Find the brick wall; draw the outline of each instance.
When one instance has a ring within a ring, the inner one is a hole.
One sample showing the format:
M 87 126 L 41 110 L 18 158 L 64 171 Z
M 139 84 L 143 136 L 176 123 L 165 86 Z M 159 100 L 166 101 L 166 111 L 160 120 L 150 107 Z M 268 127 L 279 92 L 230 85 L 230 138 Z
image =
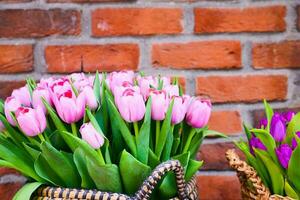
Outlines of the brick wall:
M 23 84 L 25 77 L 32 76 L 37 79 L 48 75 L 82 71 L 87 72 L 119 70 L 123 69 L 142 70 L 147 73 L 180 76 L 189 94 L 209 95 L 214 103 L 214 110 L 210 123 L 212 128 L 225 133 L 238 140 L 242 132 L 241 122 L 252 123 L 261 113 L 262 105 L 260 101 L 264 98 L 272 102 L 273 107 L 280 109 L 298 107 L 300 86 L 300 28 L 300 0 L 294 0 L 169 0 L 42 0 L 0 0 L 0 97 L 5 98 L 13 89 Z M 211 138 L 206 140 L 197 157 L 205 160 L 205 166 L 199 173 L 198 183 L 201 199 L 239 199 L 239 184 L 235 174 L 228 168 L 224 155 L 226 149 L 234 147 L 232 143 L 222 139 Z M 0 169 L 0 195 L 3 200 L 9 199 L 25 180 L 12 170 Z

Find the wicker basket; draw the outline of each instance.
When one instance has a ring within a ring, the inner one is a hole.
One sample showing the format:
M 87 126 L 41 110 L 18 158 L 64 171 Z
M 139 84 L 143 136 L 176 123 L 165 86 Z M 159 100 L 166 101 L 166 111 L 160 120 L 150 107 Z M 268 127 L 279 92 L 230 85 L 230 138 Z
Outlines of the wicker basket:
M 163 163 L 156 167 L 152 173 L 144 182 L 137 193 L 132 197 L 122 194 L 103 192 L 94 190 L 74 189 L 63 188 L 51 187 L 42 187 L 37 190 L 37 195 L 32 199 L 43 200 L 105 200 L 145 200 L 149 199 L 154 189 L 157 184 L 164 176 L 168 172 L 173 171 L 175 175 L 177 185 L 178 197 L 172 199 L 175 200 L 198 200 L 198 195 L 195 177 L 194 177 L 186 184 L 184 180 L 184 173 L 183 168 L 178 160 L 172 160 Z
M 251 200 L 255 199 L 266 200 L 292 200 L 292 198 L 279 196 L 280 195 L 271 195 L 269 189 L 265 186 L 260 178 L 254 168 L 250 166 L 244 161 L 240 160 L 239 156 L 236 154 L 235 150 L 231 149 L 226 152 L 226 157 L 229 162 L 230 167 L 234 169 L 237 173 L 237 175 L 241 184 L 241 188 L 242 198 Z

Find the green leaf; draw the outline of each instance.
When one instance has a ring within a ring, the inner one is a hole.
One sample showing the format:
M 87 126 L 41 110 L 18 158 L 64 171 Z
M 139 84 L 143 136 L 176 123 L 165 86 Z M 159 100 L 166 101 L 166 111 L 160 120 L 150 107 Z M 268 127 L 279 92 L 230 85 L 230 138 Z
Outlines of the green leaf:
M 130 154 L 124 150 L 121 155 L 120 164 L 119 163 L 121 176 L 122 177 L 122 181 L 124 185 L 124 188 L 126 193 L 131 195 L 135 193 L 139 188 L 142 184 L 145 179 L 149 176 L 151 172 L 151 168 L 148 166 L 140 162 L 136 159 Z
M 184 170 L 186 171 L 186 167 L 187 167 L 190 157 L 190 152 L 187 152 L 179 155 L 177 155 L 171 158 L 174 160 L 178 160 L 180 163 L 183 168 L 184 166 Z
M 148 165 L 153 169 L 160 164 L 160 160 L 159 159 L 154 152 L 150 149 L 149 150 L 149 154 Z
M 284 141 L 286 143 L 291 144 L 292 140 L 294 137 L 296 132 L 299 131 L 300 131 L 300 112 L 296 114 L 288 124 L 288 125 L 286 133 L 286 137 Z
M 18 168 L 11 163 L 4 160 L 0 160 L 0 165 L 1 167 L 5 167 L 15 169 L 16 169 Z
M 137 138 L 137 159 L 141 162 L 145 164 L 149 163 L 148 162 L 149 148 L 150 139 L 151 121 L 151 103 L 152 101 L 150 96 L 149 98 L 146 107 L 146 111 L 143 124 L 142 125 Z
M 36 190 L 43 184 L 39 182 L 32 182 L 34 183 L 29 183 L 25 184 L 22 188 L 18 190 L 18 192 L 14 195 L 13 200 L 31 200 L 31 197 Z
M 204 139 L 203 134 L 203 132 L 196 132 L 196 135 L 194 136 L 190 146 L 190 150 L 189 150 L 191 153 L 191 158 L 195 158 L 196 155 L 198 151 L 200 146 L 202 143 Z
M 100 97 L 101 99 L 100 94 L 101 86 L 100 82 L 99 75 L 98 71 L 96 71 L 95 77 L 93 85 L 94 93 L 96 98 L 99 104 L 101 102 Z
M 135 141 L 133 136 L 126 125 L 120 114 L 114 104 L 112 100 L 110 99 L 108 99 L 108 102 L 109 110 L 111 114 L 111 120 L 118 122 L 117 125 L 123 137 L 123 138 L 128 146 L 128 147 L 133 155 L 136 157 L 137 155 L 137 151 Z
M 271 107 L 267 102 L 268 101 L 264 100 L 264 104 L 266 116 L 268 121 L 267 130 L 269 133 L 270 129 L 270 125 L 272 117 L 274 113 L 273 114 L 273 109 Z
M 171 116 L 174 103 L 174 99 L 173 99 L 170 104 L 166 114 L 166 116 L 163 122 L 159 136 L 158 143 L 156 145 L 155 150 L 155 154 L 160 158 L 165 145 L 167 138 L 169 130 L 170 132 L 171 124 Z
M 162 157 L 162 161 L 166 161 L 170 159 L 172 148 L 174 138 L 173 134 L 174 133 L 170 130 L 168 134 L 164 150 L 163 151 Z
M 272 192 L 276 194 L 283 195 L 284 185 L 284 178 L 281 172 L 281 170 L 274 162 L 271 157 L 269 157 L 268 153 L 262 150 L 256 149 L 254 149 L 256 155 L 262 160 L 268 171 L 271 179 L 272 188 Z
M 89 118 L 91 123 L 95 129 L 96 129 L 99 134 L 100 132 L 100 135 L 106 139 L 107 139 L 103 133 L 101 128 L 96 119 L 90 110 L 91 109 L 86 109 L 86 113 L 88 117 Z
M 34 149 L 34 145 L 30 143 L 23 143 L 23 145 L 26 150 L 31 156 L 33 159 L 34 160 L 36 160 L 38 157 L 40 153 L 40 151 L 35 148 Z
M 243 123 L 244 132 L 245 132 L 248 140 L 249 142 L 252 136 L 250 131 L 248 127 Z
M 203 131 L 203 138 L 205 138 L 209 136 L 216 136 L 224 138 L 230 138 L 228 136 L 224 134 L 217 131 L 205 129 Z
M 300 146 L 299 144 L 294 150 L 290 159 L 287 171 L 287 174 L 291 182 L 295 187 L 298 190 L 296 191 L 300 191 L 300 181 L 299 183 L 300 177 L 300 172 L 299 168 L 300 158 Z M 298 145 L 300 141 L 299 141 L 300 139 L 296 137 L 296 139 L 298 143 Z
M 285 187 L 284 187 L 286 195 L 289 197 L 293 198 L 294 199 L 299 199 L 299 198 L 296 192 L 290 185 L 286 179 L 285 181 Z
M 2 99 L 0 99 L 0 113 L 3 114 L 4 114 L 4 103 Z
M 178 149 L 180 142 L 180 138 L 175 138 L 173 142 L 172 150 L 171 155 L 175 155 Z
M 74 188 L 78 187 L 79 185 L 80 180 L 79 175 L 75 166 L 74 167 L 74 163 L 69 161 L 62 153 L 58 151 L 47 142 L 43 142 L 41 145 L 42 155 L 46 158 L 50 168 L 53 170 L 64 183 L 64 186 Z M 64 166 L 62 167 L 57 167 L 59 166 Z
M 98 189 L 104 191 L 121 193 L 122 191 L 122 185 L 121 178 L 119 172 L 118 166 L 117 166 L 113 164 L 108 164 L 100 166 L 95 163 L 88 158 L 90 157 L 87 157 L 87 166 L 90 177 L 92 178 L 97 188 Z
M 55 111 L 49 104 L 46 100 L 42 98 L 43 103 L 45 106 L 49 114 L 52 119 L 53 122 L 57 129 L 57 130 L 62 131 L 67 131 L 67 130 L 64 124 L 61 120 L 57 115 Z
M 88 172 L 87 165 L 86 166 L 87 161 L 86 156 L 83 150 L 80 147 L 76 149 L 73 155 L 74 162 L 76 166 L 81 177 L 81 187 L 83 188 L 92 189 L 96 188 L 96 187 L 93 181 Z
M 191 180 L 191 179 L 197 172 L 201 167 L 203 165 L 203 161 L 199 161 L 191 159 L 189 161 L 185 175 L 185 180 L 187 181 Z

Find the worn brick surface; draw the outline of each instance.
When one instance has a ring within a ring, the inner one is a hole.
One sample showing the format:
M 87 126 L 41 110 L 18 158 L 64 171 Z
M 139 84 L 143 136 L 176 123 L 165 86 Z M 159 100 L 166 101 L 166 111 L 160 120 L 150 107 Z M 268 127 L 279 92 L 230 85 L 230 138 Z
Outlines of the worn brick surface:
M 13 90 L 14 89 L 24 86 L 25 82 L 26 81 L 0 81 L 0 97 L 1 99 L 5 99 L 6 97 L 10 96 L 10 95 Z
M 214 113 L 213 111 L 210 119 L 208 125 L 210 129 L 215 130 L 228 135 L 233 135 L 240 134 L 242 130 L 241 123 L 241 117 L 239 112 L 237 111 L 215 111 Z

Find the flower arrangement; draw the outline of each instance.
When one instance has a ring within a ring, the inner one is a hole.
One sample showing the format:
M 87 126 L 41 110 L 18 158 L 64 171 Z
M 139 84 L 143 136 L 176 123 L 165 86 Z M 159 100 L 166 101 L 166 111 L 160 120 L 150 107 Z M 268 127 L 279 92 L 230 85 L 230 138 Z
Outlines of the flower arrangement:
M 185 169 L 185 180 L 190 180 L 204 162 L 193 160 L 204 138 L 209 135 L 223 135 L 208 129 L 207 125 L 211 112 L 211 105 L 210 100 L 183 94 L 176 78 L 171 82 L 169 77 L 136 75 L 131 70 L 107 74 L 97 75 L 74 74 L 63 77 L 41 79 L 37 84 L 33 79 L 29 79 L 24 87 L 14 90 L 9 98 L 0 104 L 0 165 L 16 169 L 29 178 L 29 182 L 39 182 L 32 188 L 25 187 L 23 195 L 16 195 L 16 199 L 24 200 L 26 195 L 30 196 L 34 189 L 41 184 L 72 188 L 98 189 L 104 191 L 123 193 L 130 195 L 135 193 L 143 181 L 159 163 L 172 159 L 179 160 Z M 176 196 L 176 185 L 174 175 L 170 173 L 163 180 L 153 195 L 153 199 L 164 199 Z
M 298 144 L 300 141 L 300 113 L 295 113 L 291 111 L 280 113 L 274 112 L 269 104 L 265 101 L 265 107 L 266 117 L 260 120 L 258 127 L 250 129 L 244 125 L 245 131 L 248 139 L 248 143 L 242 141 L 235 143 L 242 151 L 245 155 L 249 164 L 255 169 L 265 185 L 269 189 L 272 194 L 283 196 L 287 196 L 294 199 L 300 199 L 300 172 L 299 168 L 300 160 L 300 147 Z

